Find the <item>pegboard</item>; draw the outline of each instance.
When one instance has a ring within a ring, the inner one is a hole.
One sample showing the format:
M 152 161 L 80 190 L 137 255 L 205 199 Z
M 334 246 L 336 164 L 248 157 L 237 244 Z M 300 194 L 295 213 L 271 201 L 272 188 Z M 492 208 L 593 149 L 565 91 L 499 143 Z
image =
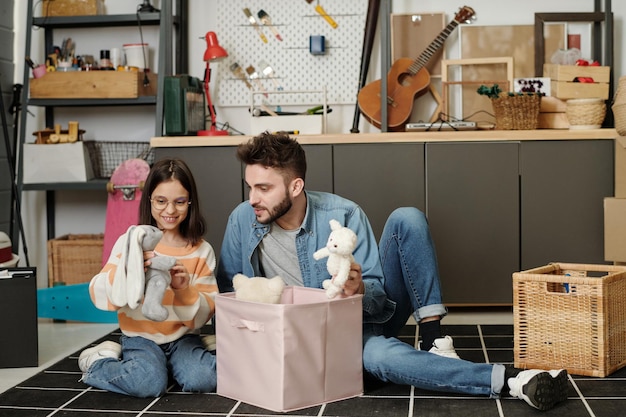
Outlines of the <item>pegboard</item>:
M 326 87 L 328 104 L 351 104 L 356 102 L 361 61 L 361 54 L 368 0 L 314 0 L 311 4 L 303 0 L 266 0 L 262 1 L 246 0 L 218 0 L 218 26 L 216 30 L 220 44 L 227 50 L 229 56 L 219 63 L 219 67 L 212 77 L 212 82 L 216 82 L 217 104 L 221 106 L 250 106 L 252 90 L 247 87 L 245 82 L 235 76 L 229 67 L 237 62 L 247 77 L 246 69 L 252 64 L 259 78 L 248 80 L 254 91 L 299 90 L 319 90 Z M 265 102 L 269 105 L 297 105 L 319 104 L 319 96 L 303 94 L 278 96 L 280 103 L 273 103 L 277 98 L 269 94 Z M 325 52 L 322 56 L 309 53 L 309 36 L 325 36 Z M 283 40 L 279 41 L 269 27 L 262 24 L 258 16 L 260 9 L 265 12 Z M 249 8 L 268 42 L 264 43 L 259 34 L 243 12 L 243 8 Z M 321 5 L 337 24 L 335 29 L 314 9 L 317 4 Z M 260 64 L 264 60 L 274 72 L 268 75 L 264 74 Z

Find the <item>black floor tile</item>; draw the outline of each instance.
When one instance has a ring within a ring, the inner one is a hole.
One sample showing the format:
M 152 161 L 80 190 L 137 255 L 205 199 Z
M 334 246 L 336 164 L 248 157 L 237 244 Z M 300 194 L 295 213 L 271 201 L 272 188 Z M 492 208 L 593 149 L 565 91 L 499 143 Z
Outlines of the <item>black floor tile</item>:
M 626 398 L 612 398 L 610 399 L 587 399 L 587 403 L 593 412 L 596 417 L 607 417 L 622 416 L 626 414 Z
M 222 413 L 225 415 L 231 411 L 237 402 L 234 400 L 213 394 L 168 393 L 162 397 L 154 404 L 150 406 L 148 415 L 152 416 L 156 412 L 170 413 L 183 411 L 193 413 L 195 412 L 200 413 Z
M 0 414 L 4 417 L 42 417 L 49 416 L 52 410 L 40 410 L 28 408 L 19 409 L 11 408 L 4 408 L 0 407 Z M 92 413 L 89 417 L 93 417 Z
M 554 417 L 589 417 L 591 416 L 586 409 L 582 401 L 577 399 L 570 399 L 557 405 L 553 409 L 546 411 L 540 411 L 528 406 L 525 402 L 515 398 L 505 398 L 500 401 L 502 405 L 503 413 L 505 417 L 527 417 L 531 416 Z
M 72 401 L 67 407 L 74 409 L 94 409 L 106 411 L 133 411 L 138 412 L 145 409 L 155 399 L 151 398 L 137 398 L 110 392 L 92 389 Z M 194 398 L 194 402 L 199 400 Z
M 512 325 L 480 325 L 481 332 L 485 336 L 495 335 L 499 336 L 504 335 L 509 335 L 514 336 L 514 330 Z
M 626 367 L 605 378 L 571 376 L 568 400 L 546 413 L 535 410 L 522 401 L 510 397 L 497 400 L 476 396 L 432 392 L 399 385 L 365 380 L 365 394 L 359 397 L 285 413 L 273 412 L 214 394 L 193 394 L 180 392 L 180 388 L 172 387 L 168 393 L 157 399 L 140 399 L 94 389 L 82 384 L 77 362 L 81 349 L 42 372 L 0 395 L 0 415 L 4 417 L 36 417 L 43 416 L 92 417 L 109 416 L 122 417 L 142 415 L 147 417 L 198 416 L 240 416 L 253 417 L 283 415 L 293 416 L 378 417 L 430 417 L 449 416 L 494 417 L 540 416 L 595 417 L 626 415 L 622 410 L 626 409 Z M 513 327 L 509 325 L 442 325 L 444 334 L 452 335 L 458 355 L 463 359 L 479 363 L 496 363 L 511 364 L 513 360 Z M 416 325 L 404 327 L 400 340 L 415 345 Z M 93 343 L 94 345 L 104 340 L 119 341 L 120 333 L 114 332 Z M 205 334 L 212 332 L 212 328 L 207 326 Z
M 486 398 L 461 398 L 447 399 L 443 400 L 439 398 L 417 398 L 414 403 L 414 408 L 412 416 L 417 417 L 442 417 L 461 416 L 484 417 L 498 417 L 498 412 L 496 401 Z
M 376 417 L 384 416 L 387 417 L 404 417 L 408 416 L 410 402 L 410 398 L 386 398 L 361 397 L 334 403 L 327 404 L 323 416 L 343 416 Z
M 488 363 L 512 363 L 514 360 L 514 353 L 512 348 L 510 349 L 488 349 Z
M 576 385 L 579 389 L 584 397 L 613 397 L 615 396 L 626 397 L 626 380 L 612 379 L 592 379 L 592 377 L 587 377 L 589 378 L 581 379 L 575 378 L 574 380 Z

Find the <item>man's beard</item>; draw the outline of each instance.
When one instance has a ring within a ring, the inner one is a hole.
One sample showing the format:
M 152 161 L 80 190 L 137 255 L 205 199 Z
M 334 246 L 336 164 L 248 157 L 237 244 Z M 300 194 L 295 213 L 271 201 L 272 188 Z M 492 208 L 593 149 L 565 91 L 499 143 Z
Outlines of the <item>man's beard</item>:
M 270 224 L 272 223 L 287 213 L 292 207 L 292 203 L 288 195 L 286 194 L 284 199 L 277 205 L 272 209 L 267 209 L 268 214 L 269 216 L 268 220 L 264 221 L 259 220 L 261 224 Z

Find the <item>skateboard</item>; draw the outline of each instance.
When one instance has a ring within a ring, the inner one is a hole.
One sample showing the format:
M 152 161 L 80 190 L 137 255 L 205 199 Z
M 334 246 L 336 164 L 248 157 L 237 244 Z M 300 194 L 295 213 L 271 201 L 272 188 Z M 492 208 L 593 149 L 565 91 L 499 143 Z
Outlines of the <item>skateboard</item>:
M 37 289 L 37 316 L 40 318 L 47 318 L 64 321 L 66 320 L 96 323 L 117 323 L 117 311 L 106 311 L 97 309 L 93 304 L 90 298 L 89 291 L 89 283 L 81 283 L 64 286 L 66 285 Z
M 127 230 L 129 226 L 137 224 L 139 219 L 139 205 L 142 193 L 143 186 L 148 174 L 150 167 L 146 161 L 142 159 L 135 158 L 124 161 L 114 170 L 106 187 L 108 195 L 103 246 L 102 265 L 106 264 L 113 246 L 118 238 Z

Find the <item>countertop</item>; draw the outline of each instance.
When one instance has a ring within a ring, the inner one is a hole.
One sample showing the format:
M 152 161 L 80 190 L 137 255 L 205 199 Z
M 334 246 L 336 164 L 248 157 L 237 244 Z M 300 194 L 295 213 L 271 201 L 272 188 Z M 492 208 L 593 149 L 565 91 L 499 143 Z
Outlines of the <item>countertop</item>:
M 574 129 L 496 130 L 417 132 L 358 133 L 311 135 L 294 135 L 301 144 L 343 144 L 366 143 L 400 143 L 423 142 L 448 142 L 452 141 L 461 142 L 512 141 L 564 140 L 615 139 L 618 135 L 615 129 L 603 129 L 582 130 Z M 239 135 L 235 136 L 181 136 L 153 137 L 150 142 L 152 147 L 199 147 L 222 146 L 234 146 L 253 137 L 246 135 Z

